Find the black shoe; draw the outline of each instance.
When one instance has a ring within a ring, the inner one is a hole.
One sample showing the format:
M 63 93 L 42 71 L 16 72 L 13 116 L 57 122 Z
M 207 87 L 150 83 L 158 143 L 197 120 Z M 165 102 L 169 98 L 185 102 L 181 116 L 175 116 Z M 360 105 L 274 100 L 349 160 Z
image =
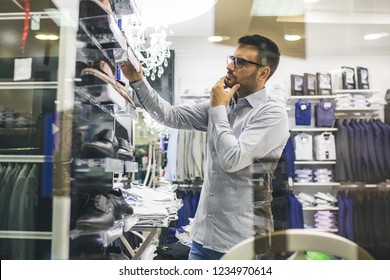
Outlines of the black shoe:
M 112 129 L 105 129 L 100 132 L 94 136 L 94 141 L 90 142 L 84 144 L 81 150 L 81 158 L 104 158 L 108 157 L 115 158 L 117 157 L 118 141 Z
M 119 147 L 118 152 L 118 158 L 124 160 L 129 161 L 133 161 L 134 157 L 134 153 L 135 149 L 134 148 L 131 144 L 130 142 L 123 138 L 117 137 Z
M 114 206 L 110 200 L 104 195 L 98 194 L 93 198 L 89 198 L 87 205 L 82 215 L 77 219 L 76 224 L 76 230 L 107 230 L 113 226 L 115 221 L 114 215 L 115 213 Z
M 131 215 L 134 213 L 133 209 L 124 199 L 122 191 L 119 189 L 115 190 L 112 190 L 108 192 L 108 197 L 114 206 L 115 214 L 115 220 L 119 220 L 123 218 L 123 216 L 126 216 Z

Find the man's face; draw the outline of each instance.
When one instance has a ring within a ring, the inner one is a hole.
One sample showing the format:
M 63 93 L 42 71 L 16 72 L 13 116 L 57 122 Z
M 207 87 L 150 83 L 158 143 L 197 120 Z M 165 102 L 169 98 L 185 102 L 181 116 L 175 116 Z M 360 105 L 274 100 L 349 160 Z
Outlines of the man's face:
M 231 88 L 236 84 L 240 84 L 239 96 L 249 94 L 261 89 L 264 84 L 260 85 L 259 81 L 258 76 L 261 72 L 263 68 L 251 63 L 246 63 L 244 62 L 241 68 L 236 67 L 232 61 L 227 67 L 227 76 L 225 82 L 225 86 Z M 253 62 L 257 62 L 258 55 L 258 51 L 254 46 L 241 45 L 235 50 L 234 55 L 235 57 L 244 59 Z

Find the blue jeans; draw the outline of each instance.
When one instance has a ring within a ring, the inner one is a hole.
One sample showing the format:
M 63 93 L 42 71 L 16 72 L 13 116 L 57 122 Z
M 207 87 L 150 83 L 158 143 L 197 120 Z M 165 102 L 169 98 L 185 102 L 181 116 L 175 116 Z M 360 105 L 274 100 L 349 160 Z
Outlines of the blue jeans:
M 205 248 L 200 244 L 193 241 L 192 242 L 191 247 L 188 259 L 191 260 L 218 260 L 225 254 L 220 252 Z

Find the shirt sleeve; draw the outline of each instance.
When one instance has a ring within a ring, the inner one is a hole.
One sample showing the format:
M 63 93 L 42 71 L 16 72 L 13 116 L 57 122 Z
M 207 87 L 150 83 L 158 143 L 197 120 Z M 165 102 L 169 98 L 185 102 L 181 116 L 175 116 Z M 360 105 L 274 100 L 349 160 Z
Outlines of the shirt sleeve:
M 159 95 L 149 84 L 145 77 L 139 81 L 130 84 L 135 91 L 140 102 L 144 108 L 150 115 L 156 121 L 169 127 L 180 129 L 194 129 L 203 131 L 207 131 L 208 117 L 208 110 L 210 106 L 210 102 L 208 101 L 196 104 L 186 105 L 181 105 L 173 106 L 161 97 Z
M 227 172 L 236 172 L 252 164 L 254 158 L 267 159 L 279 159 L 289 135 L 288 128 L 288 121 L 287 112 L 281 106 L 269 104 L 258 110 L 256 114 L 247 121 L 238 137 L 235 136 L 231 127 L 228 121 L 226 107 L 224 106 L 217 106 L 209 109 L 209 113 L 212 126 L 212 138 L 216 147 L 216 151 L 223 168 Z

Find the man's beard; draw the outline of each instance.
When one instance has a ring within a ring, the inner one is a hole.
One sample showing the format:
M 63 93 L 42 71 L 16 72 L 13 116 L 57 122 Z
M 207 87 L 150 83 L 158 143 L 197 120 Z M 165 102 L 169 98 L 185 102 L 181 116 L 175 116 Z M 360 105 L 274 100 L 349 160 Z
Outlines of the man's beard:
M 237 84 L 236 80 L 233 74 L 228 72 L 227 74 L 231 76 L 230 80 L 229 78 L 226 78 L 225 81 L 225 86 L 229 88 L 231 88 L 235 85 Z

